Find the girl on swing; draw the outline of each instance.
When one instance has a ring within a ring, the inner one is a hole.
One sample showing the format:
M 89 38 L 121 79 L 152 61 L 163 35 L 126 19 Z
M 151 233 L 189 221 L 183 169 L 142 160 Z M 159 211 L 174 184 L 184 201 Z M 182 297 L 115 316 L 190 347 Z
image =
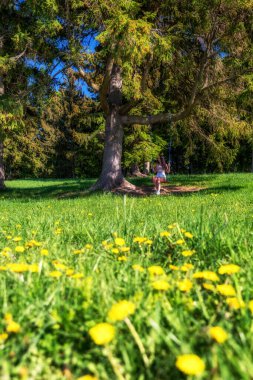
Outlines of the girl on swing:
M 161 156 L 161 158 L 159 157 L 156 161 L 155 165 L 154 170 L 156 174 L 152 179 L 155 186 L 156 194 L 159 195 L 160 195 L 161 185 L 161 183 L 166 182 L 166 173 L 167 175 L 170 171 L 170 164 L 167 164 L 165 161 L 164 156 Z

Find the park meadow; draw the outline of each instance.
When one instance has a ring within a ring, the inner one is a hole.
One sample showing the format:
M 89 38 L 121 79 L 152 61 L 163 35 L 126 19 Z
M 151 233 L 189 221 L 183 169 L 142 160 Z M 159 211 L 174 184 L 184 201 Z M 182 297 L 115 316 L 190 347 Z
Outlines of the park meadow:
M 253 53 L 253 0 L 0 0 L 0 380 L 253 380 Z
M 192 184 L 203 189 L 197 192 L 160 196 L 135 197 L 110 194 L 87 194 L 84 190 L 92 184 L 93 180 L 23 180 L 7 182 L 8 188 L 0 197 L 0 274 L 1 302 L 3 314 L 0 324 L 0 354 L 2 379 L 58 380 L 63 379 L 191 379 L 197 376 L 201 379 L 251 379 L 253 375 L 252 353 L 253 313 L 252 268 L 253 182 L 250 174 L 175 176 L 170 179 L 177 185 Z

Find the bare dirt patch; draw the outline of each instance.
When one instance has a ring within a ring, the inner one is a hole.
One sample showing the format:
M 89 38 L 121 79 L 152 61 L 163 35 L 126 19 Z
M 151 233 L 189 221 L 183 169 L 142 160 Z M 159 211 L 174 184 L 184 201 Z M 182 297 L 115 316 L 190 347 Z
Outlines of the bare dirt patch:
M 111 191 L 116 194 L 126 195 L 124 194 L 135 196 L 147 196 L 156 195 L 155 190 L 153 186 L 138 186 L 132 187 L 122 186 L 117 188 Z M 166 186 L 162 186 L 160 194 L 160 196 L 163 196 L 173 194 L 181 194 L 197 192 L 201 191 L 205 189 L 204 187 L 192 186 L 182 186 L 168 185 Z

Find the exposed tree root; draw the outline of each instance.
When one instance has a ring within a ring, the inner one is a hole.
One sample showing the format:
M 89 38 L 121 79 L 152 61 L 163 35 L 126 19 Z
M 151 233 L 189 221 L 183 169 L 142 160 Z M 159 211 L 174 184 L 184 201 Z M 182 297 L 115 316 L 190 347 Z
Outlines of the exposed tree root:
M 88 190 L 93 191 L 101 191 L 108 192 L 113 191 L 116 189 L 124 189 L 127 191 L 135 191 L 136 187 L 136 186 L 127 181 L 125 178 L 122 177 L 116 180 L 114 179 L 108 180 L 108 178 L 105 179 L 101 178 Z

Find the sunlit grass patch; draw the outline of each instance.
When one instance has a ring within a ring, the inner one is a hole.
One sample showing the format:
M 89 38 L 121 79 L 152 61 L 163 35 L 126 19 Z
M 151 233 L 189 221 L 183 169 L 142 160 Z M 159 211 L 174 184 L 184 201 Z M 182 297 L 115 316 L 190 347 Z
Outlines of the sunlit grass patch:
M 1 376 L 13 379 L 25 378 L 47 380 L 76 379 L 88 376 L 99 379 L 183 379 L 187 376 L 199 376 L 203 379 L 249 379 L 253 376 L 252 353 L 252 326 L 253 294 L 252 289 L 253 215 L 251 174 L 188 178 L 209 187 L 204 193 L 180 196 L 136 198 L 97 194 L 89 197 L 58 199 L 57 195 L 62 185 L 78 192 L 81 185 L 88 186 L 89 181 L 46 181 L 47 192 L 40 188 L 43 181 L 18 181 L 7 183 L 13 190 L 5 192 L 0 196 L 0 279 L 2 311 L 0 323 L 0 344 Z M 184 184 L 188 177 L 181 177 Z M 181 182 L 179 175 L 175 180 Z

